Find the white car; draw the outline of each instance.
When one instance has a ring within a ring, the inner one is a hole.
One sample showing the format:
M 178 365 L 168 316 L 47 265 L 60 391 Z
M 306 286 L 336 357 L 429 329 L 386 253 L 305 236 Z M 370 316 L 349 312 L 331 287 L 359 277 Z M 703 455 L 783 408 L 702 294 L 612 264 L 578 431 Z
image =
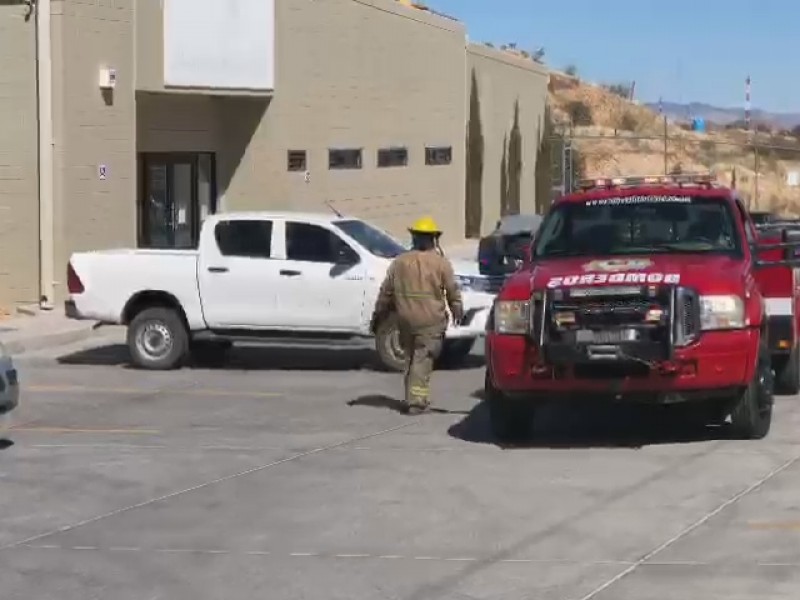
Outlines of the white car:
M 7 352 L 4 346 L 0 343 L 0 417 L 5 416 L 17 407 L 19 403 L 19 387 L 18 374 L 11 357 Z
M 372 338 L 369 326 L 378 292 L 391 260 L 407 249 L 390 235 L 360 219 L 323 214 L 257 213 L 225 213 L 208 217 L 201 227 L 198 250 L 113 250 L 72 254 L 67 271 L 69 298 L 65 309 L 69 317 L 128 326 L 128 344 L 134 364 L 147 369 L 169 369 L 179 367 L 189 355 L 218 358 L 234 343 L 288 346 L 311 346 L 361 347 Z M 443 357 L 451 361 L 467 356 L 475 340 L 483 334 L 494 295 L 484 291 L 485 281 L 475 262 L 452 261 L 462 291 L 466 317 L 459 323 L 449 323 Z M 380 325 L 374 342 L 384 367 L 401 371 L 405 362 L 393 318 Z

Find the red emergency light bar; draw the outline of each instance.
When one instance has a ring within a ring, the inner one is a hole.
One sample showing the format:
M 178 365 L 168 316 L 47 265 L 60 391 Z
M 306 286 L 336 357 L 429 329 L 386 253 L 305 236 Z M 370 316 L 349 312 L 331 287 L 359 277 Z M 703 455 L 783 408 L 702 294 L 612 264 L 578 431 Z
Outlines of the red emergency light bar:
M 586 179 L 579 181 L 578 186 L 581 190 L 587 190 L 601 188 L 630 187 L 653 185 L 668 185 L 686 187 L 711 187 L 717 185 L 714 175 L 709 173 L 702 174 L 679 174 L 663 176 L 633 176 L 606 178 Z

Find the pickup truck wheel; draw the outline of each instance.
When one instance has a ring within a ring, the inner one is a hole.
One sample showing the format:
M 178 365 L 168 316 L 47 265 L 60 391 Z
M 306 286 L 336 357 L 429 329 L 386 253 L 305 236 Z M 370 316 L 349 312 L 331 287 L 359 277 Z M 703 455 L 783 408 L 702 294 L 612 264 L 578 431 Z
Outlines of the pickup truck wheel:
M 775 389 L 776 393 L 788 395 L 795 395 L 800 393 L 800 347 L 796 346 L 792 351 L 789 356 L 782 359 L 775 369 L 776 376 L 775 385 Z
M 771 427 L 773 403 L 774 380 L 770 362 L 765 353 L 762 351 L 754 378 L 749 384 L 737 397 L 730 416 L 733 433 L 738 439 L 762 439 L 767 435 Z
M 533 408 L 508 397 L 494 387 L 487 368 L 485 376 L 484 393 L 489 412 L 492 432 L 500 442 L 513 443 L 519 443 L 529 437 L 532 429 L 533 413 Z
M 183 321 L 178 313 L 171 308 L 149 308 L 136 315 L 129 325 L 127 335 L 127 342 L 133 363 L 137 367 L 150 370 L 169 370 L 178 367 L 186 357 L 188 348 L 188 333 Z
M 376 350 L 382 367 L 387 370 L 397 372 L 404 372 L 406 357 L 401 343 L 399 326 L 396 316 L 393 315 L 386 318 L 378 327 L 375 337 Z

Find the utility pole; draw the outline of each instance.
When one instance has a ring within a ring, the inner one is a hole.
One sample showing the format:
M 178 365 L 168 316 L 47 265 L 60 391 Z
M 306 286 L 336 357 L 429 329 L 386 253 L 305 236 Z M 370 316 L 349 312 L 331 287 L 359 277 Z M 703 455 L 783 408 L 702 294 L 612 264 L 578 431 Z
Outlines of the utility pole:
M 759 193 L 759 183 L 760 161 L 760 156 L 757 141 L 754 136 L 754 155 L 755 161 L 754 187 L 753 206 L 758 209 Z
M 668 123 L 666 115 L 663 117 L 664 131 L 664 174 L 665 176 L 669 174 L 668 157 Z

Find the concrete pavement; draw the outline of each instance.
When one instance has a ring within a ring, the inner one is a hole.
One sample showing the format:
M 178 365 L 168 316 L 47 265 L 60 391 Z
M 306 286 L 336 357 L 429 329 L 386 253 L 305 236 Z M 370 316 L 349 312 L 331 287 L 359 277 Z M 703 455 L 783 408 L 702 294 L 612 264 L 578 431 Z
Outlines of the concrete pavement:
M 15 355 L 55 348 L 89 339 L 93 335 L 94 321 L 79 321 L 68 319 L 64 316 L 64 310 L 60 310 L 44 311 L 34 315 L 20 315 L 0 320 L 0 342 L 10 354 Z
M 396 413 L 400 377 L 371 371 L 363 353 L 239 351 L 227 369 L 145 373 L 126 368 L 121 347 L 93 348 L 77 343 L 59 363 L 54 351 L 19 359 L 25 392 L 11 435 L 15 444 L 0 453 L 0 573 L 4 600 L 83 600 L 90 597 L 196 599 L 485 599 L 587 600 L 792 599 L 800 598 L 800 398 L 779 398 L 772 435 L 760 442 L 727 441 L 724 431 L 666 432 L 629 410 L 601 408 L 582 413 L 555 410 L 546 415 L 532 444 L 521 448 L 499 448 L 489 433 L 485 408 L 480 400 L 483 372 L 477 357 L 473 369 L 436 372 L 434 384 L 438 413 L 412 418 Z

